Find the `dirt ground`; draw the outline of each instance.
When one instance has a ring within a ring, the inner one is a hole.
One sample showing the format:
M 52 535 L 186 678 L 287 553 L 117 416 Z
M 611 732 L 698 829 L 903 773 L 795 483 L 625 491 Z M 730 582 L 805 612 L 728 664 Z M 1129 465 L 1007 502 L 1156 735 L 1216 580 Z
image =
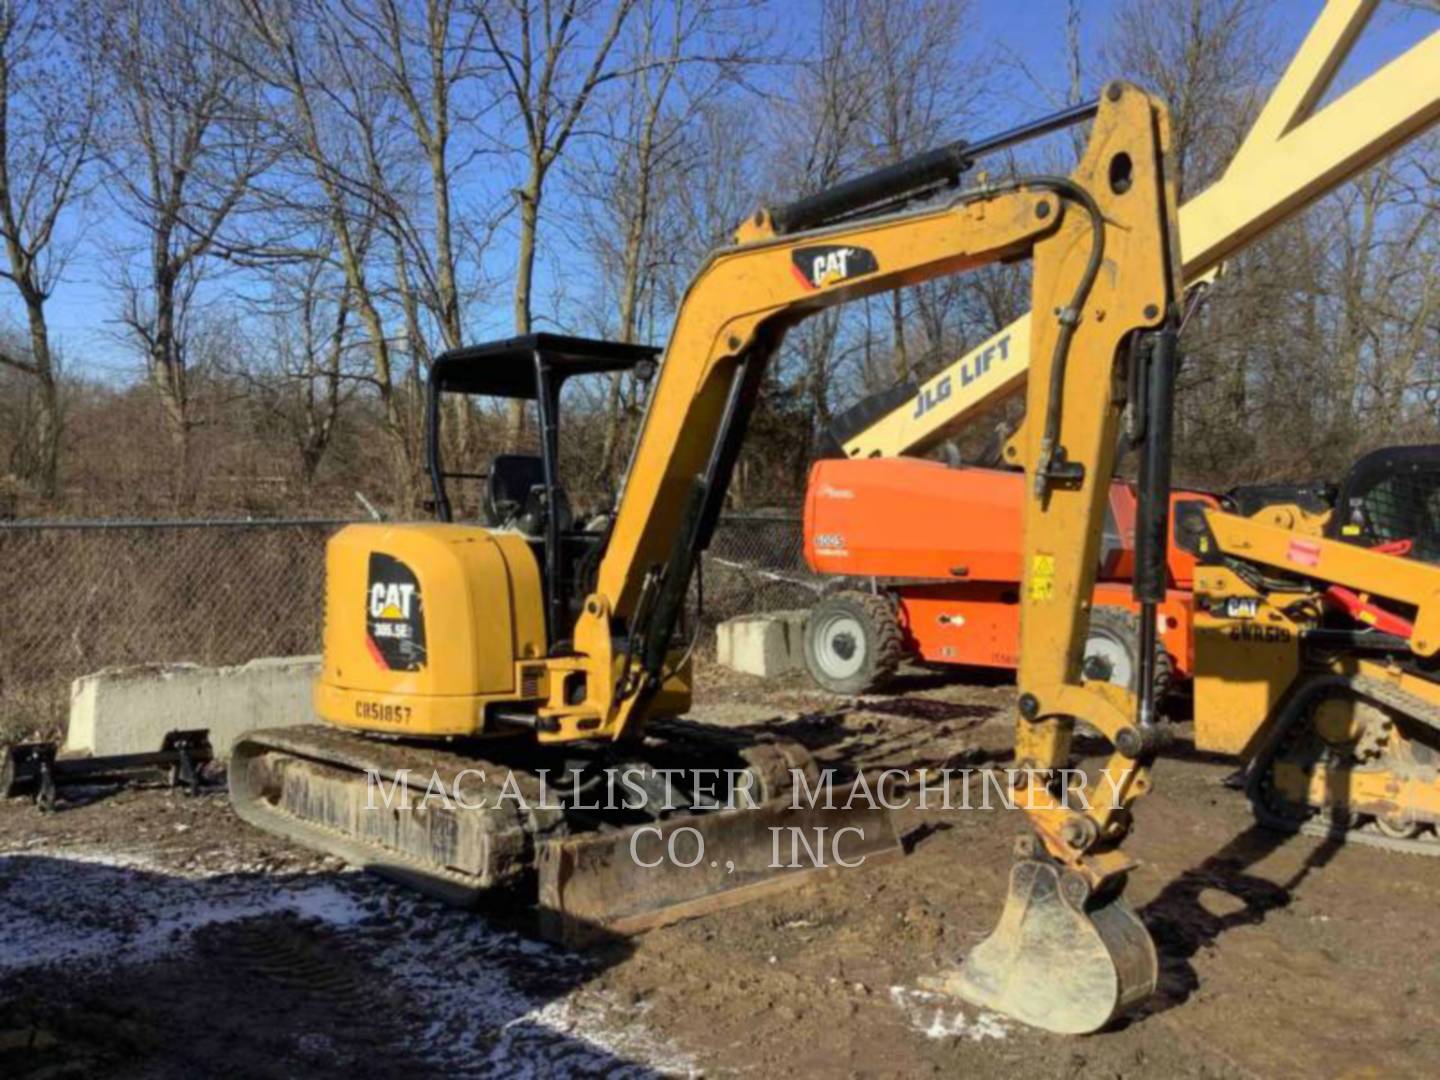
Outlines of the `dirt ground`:
M 572 955 L 535 940 L 521 923 L 447 909 L 253 831 L 233 817 L 222 790 L 192 800 L 161 789 L 97 792 L 93 801 L 44 816 L 20 799 L 0 804 L 0 1076 L 367 1076 L 418 1068 L 468 1076 L 1032 1074 L 1046 1076 L 1372 1076 L 1431 1073 L 1439 1064 L 1440 934 L 1432 914 L 1439 865 L 1425 859 L 1266 833 L 1253 827 L 1242 796 L 1222 784 L 1234 765 L 1197 756 L 1183 739 L 1156 770 L 1156 792 L 1140 804 L 1132 850 L 1144 862 L 1129 890 L 1162 956 L 1162 992 L 1138 1015 L 1095 1037 L 1055 1038 L 921 989 L 924 979 L 955 963 L 994 924 L 1020 823 L 1009 810 L 902 812 L 910 852 L 902 861 L 841 873 L 830 882 L 652 932 L 597 954 Z M 878 769 L 1005 762 L 1011 686 L 953 682 L 921 673 L 905 676 L 892 697 L 850 703 L 808 690 L 799 680 L 770 685 L 706 668 L 699 717 L 732 724 L 765 723 L 807 743 L 824 759 Z

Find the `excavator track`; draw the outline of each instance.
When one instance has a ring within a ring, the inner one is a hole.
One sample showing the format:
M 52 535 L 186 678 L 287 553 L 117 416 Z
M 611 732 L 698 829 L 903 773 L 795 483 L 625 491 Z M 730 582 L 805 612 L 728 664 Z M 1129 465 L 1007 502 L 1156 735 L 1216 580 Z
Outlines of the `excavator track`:
M 242 820 L 309 848 L 324 852 L 460 907 L 499 897 L 522 907 L 538 903 L 541 933 L 570 946 L 639 931 L 728 906 L 835 871 L 825 860 L 791 860 L 788 834 L 803 833 L 806 851 L 821 847 L 848 865 L 900 855 L 901 847 L 889 814 L 877 807 L 838 809 L 810 805 L 794 784 L 813 792 L 819 768 L 807 750 L 790 740 L 717 729 L 687 721 L 663 720 L 649 725 L 645 737 L 619 751 L 579 758 L 572 746 L 559 757 L 521 740 L 494 740 L 466 745 L 384 740 L 321 725 L 252 731 L 234 746 L 230 767 L 231 802 Z M 598 785 L 627 770 L 648 770 L 643 801 L 631 787 L 618 809 L 603 800 Z M 730 776 L 739 790 L 687 786 L 687 769 L 716 783 Z M 663 788 L 653 780 L 669 769 Z
M 1283 710 L 1275 728 L 1254 759 L 1247 774 L 1246 791 L 1256 820 L 1266 828 L 1329 840 L 1339 840 L 1400 854 L 1434 857 L 1440 856 L 1440 827 L 1430 822 L 1414 837 L 1387 835 L 1374 820 L 1364 820 L 1352 813 L 1329 813 L 1329 808 L 1309 806 L 1300 807 L 1286 801 L 1274 786 L 1274 767 L 1307 736 L 1310 723 L 1310 707 L 1323 696 L 1333 693 L 1347 693 L 1404 717 L 1440 736 L 1440 710 L 1422 699 L 1376 679 L 1359 676 L 1323 676 L 1310 682 Z
M 230 797 L 238 815 L 252 825 L 386 876 L 453 904 L 471 905 L 485 892 L 518 884 L 533 865 L 535 844 L 566 828 L 561 811 L 544 808 L 539 776 L 527 769 L 434 746 L 370 738 L 319 725 L 251 731 L 234 746 L 229 769 Z M 506 777 L 521 798 L 504 798 Z

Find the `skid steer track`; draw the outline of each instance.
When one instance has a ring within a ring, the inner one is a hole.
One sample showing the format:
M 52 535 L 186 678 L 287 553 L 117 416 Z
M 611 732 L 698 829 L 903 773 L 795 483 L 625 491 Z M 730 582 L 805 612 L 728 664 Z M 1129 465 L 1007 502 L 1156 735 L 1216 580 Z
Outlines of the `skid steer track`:
M 318 725 L 251 732 L 235 745 L 230 766 L 230 789 L 235 812 L 248 823 L 463 907 L 500 895 L 519 906 L 538 902 L 542 934 L 572 947 L 664 925 L 899 855 L 902 850 L 890 814 L 878 808 L 836 809 L 809 805 L 792 787 L 799 777 L 811 791 L 818 771 L 807 750 L 785 739 L 757 740 L 683 721 L 658 722 L 624 767 L 682 769 L 685 762 L 714 775 L 731 768 L 743 781 L 739 800 L 687 799 L 683 790 L 650 814 L 627 808 L 618 815 L 597 811 L 592 801 L 574 798 L 561 781 L 567 765 L 530 748 L 487 742 L 484 758 L 427 744 L 381 741 Z

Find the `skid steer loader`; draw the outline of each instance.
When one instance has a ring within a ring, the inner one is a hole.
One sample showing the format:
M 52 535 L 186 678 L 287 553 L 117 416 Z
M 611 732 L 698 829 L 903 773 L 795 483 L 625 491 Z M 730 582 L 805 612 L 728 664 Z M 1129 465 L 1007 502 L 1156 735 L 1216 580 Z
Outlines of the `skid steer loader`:
M 1355 463 L 1329 508 L 1282 503 L 1260 507 L 1179 505 L 1176 532 L 1197 557 L 1195 741 L 1199 749 L 1237 755 L 1247 762 L 1246 790 L 1257 819 L 1264 825 L 1415 854 L 1440 855 L 1440 547 L 1440 445 L 1377 450 Z

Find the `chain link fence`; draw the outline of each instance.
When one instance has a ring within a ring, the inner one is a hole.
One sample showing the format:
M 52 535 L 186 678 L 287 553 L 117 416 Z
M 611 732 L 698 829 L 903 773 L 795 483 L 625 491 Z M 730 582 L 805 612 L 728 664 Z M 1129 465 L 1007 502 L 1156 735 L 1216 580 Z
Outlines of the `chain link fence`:
M 809 570 L 804 559 L 802 521 L 797 514 L 736 514 L 723 517 L 701 562 L 700 589 L 703 594 L 704 622 L 712 624 L 741 614 L 808 607 L 814 600 L 823 581 Z
M 189 662 L 210 665 L 238 664 L 258 657 L 317 653 L 321 649 L 325 541 L 345 520 L 242 520 L 230 521 L 0 522 L 0 593 L 6 600 L 7 617 L 0 624 L 0 739 L 63 731 L 68 710 L 70 681 L 79 676 L 112 666 Z M 706 623 L 749 612 L 804 606 L 813 598 L 813 581 L 803 561 L 800 519 L 792 515 L 749 515 L 723 518 L 702 564 Z

